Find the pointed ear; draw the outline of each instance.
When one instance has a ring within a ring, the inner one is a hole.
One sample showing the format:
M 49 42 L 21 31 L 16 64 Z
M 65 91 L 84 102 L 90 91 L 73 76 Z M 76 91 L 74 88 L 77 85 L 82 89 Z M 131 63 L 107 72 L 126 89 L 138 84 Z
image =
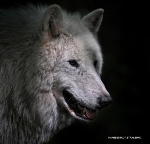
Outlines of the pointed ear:
M 98 9 L 90 13 L 82 18 L 82 21 L 84 24 L 92 33 L 97 34 L 98 31 L 102 21 L 104 10 L 102 9 Z
M 51 7 L 50 5 L 44 13 L 42 17 L 42 30 L 44 33 L 45 34 L 51 37 L 56 37 L 60 35 L 58 34 L 60 34 L 63 23 L 63 18 L 61 8 L 57 5 L 51 5 Z

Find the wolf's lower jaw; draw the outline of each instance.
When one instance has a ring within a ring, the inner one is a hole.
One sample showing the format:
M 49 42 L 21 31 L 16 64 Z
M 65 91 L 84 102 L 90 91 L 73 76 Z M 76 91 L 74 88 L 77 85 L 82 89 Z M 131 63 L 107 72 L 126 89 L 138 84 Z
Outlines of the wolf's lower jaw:
M 67 105 L 67 108 L 72 115 L 76 118 L 86 121 L 88 121 L 93 120 L 96 114 L 96 111 L 98 110 L 93 110 L 82 105 L 75 99 L 71 93 L 66 90 L 64 90 L 63 93 L 64 98 Z

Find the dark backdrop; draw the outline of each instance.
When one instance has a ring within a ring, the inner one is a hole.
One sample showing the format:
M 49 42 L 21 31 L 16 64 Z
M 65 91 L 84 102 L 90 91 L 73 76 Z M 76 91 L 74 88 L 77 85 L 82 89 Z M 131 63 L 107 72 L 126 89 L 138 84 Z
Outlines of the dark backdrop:
M 98 0 L 88 0 L 84 1 L 78 0 L 74 1 L 68 0 L 36 0 L 38 1 L 30 0 L 26 0 L 18 1 L 14 0 L 10 1 L 6 0 L 0 0 L 0 8 L 17 7 L 20 5 L 24 5 L 28 3 L 38 4 L 39 3 L 46 4 L 50 5 L 55 3 L 59 5 L 64 9 L 70 12 L 80 11 L 82 14 L 86 14 L 98 8 L 102 8 L 105 10 L 104 15 L 103 21 L 100 29 L 99 36 L 99 40 L 102 46 L 102 50 L 104 55 L 104 63 L 102 79 L 107 89 L 110 93 L 113 99 L 113 103 L 109 106 L 101 111 L 93 122 L 89 123 L 77 122 L 61 131 L 51 139 L 49 143 L 54 144 L 59 144 L 63 143 L 67 144 L 74 143 L 98 144 L 117 143 L 121 142 L 118 140 L 111 140 L 107 137 L 118 136 L 139 136 L 142 140 L 146 138 L 146 129 L 148 130 L 147 120 L 148 118 L 148 111 L 146 107 L 148 99 L 149 91 L 149 82 L 147 77 L 149 64 L 148 49 L 146 43 L 147 37 L 148 39 L 147 33 L 148 29 L 146 29 L 147 21 L 145 20 L 150 17 L 145 15 L 148 14 L 147 4 L 143 1 L 142 1 L 132 3 L 125 0 L 116 1 Z

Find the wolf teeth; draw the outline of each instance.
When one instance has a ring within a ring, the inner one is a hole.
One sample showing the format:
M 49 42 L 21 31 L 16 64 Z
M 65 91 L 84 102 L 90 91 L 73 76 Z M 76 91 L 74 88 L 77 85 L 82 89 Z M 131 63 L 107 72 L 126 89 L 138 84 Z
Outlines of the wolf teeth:
M 84 108 L 82 112 L 82 114 L 85 114 L 86 112 L 86 108 Z

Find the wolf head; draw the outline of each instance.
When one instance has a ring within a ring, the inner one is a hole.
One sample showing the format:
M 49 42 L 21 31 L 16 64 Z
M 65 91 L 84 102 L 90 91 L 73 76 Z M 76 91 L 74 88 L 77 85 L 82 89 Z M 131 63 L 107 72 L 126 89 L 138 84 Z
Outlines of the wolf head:
M 66 12 L 62 11 L 60 7 L 56 5 L 52 5 L 45 11 L 42 17 L 41 27 L 40 35 L 42 35 L 42 52 L 44 48 L 44 55 L 46 63 L 46 68 L 49 69 L 52 76 L 50 77 L 52 86 L 51 89 L 53 97 L 56 101 L 58 111 L 65 112 L 67 116 L 69 112 L 74 118 L 87 121 L 92 120 L 95 116 L 97 109 L 101 109 L 113 101 L 112 100 L 102 81 L 100 77 L 102 69 L 103 60 L 100 46 L 97 40 L 97 33 L 101 24 L 103 15 L 103 9 L 98 9 L 90 13 L 82 18 L 80 18 L 78 14 L 72 15 L 68 15 Z

